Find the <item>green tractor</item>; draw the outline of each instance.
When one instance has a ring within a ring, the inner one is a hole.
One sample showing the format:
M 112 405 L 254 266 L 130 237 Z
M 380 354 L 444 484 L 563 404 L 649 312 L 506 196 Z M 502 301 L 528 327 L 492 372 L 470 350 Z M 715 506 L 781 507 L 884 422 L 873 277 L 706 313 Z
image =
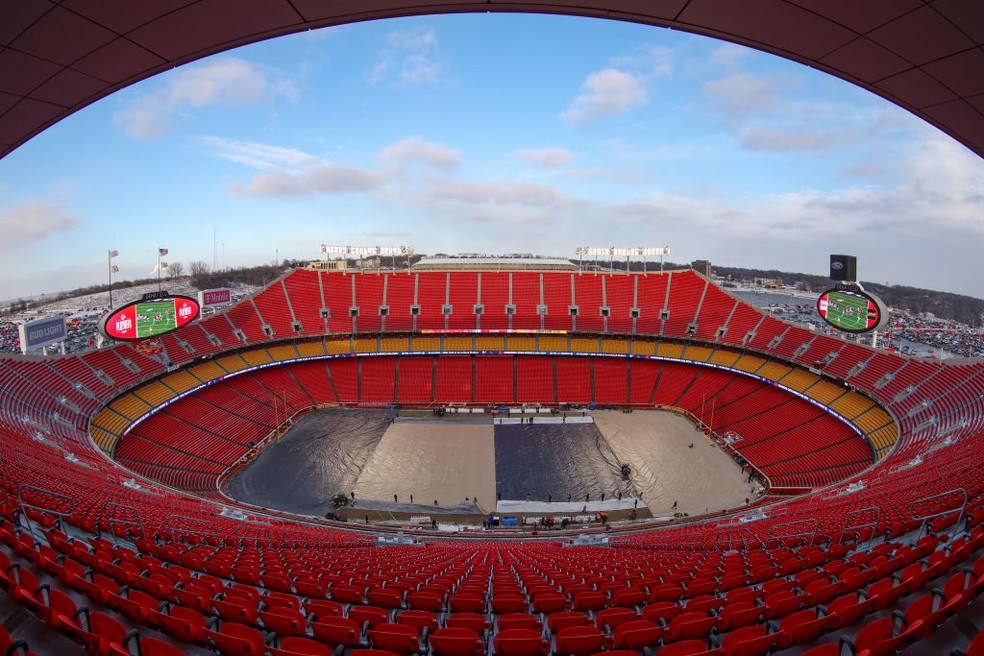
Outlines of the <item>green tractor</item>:
M 349 498 L 344 492 L 339 492 L 332 496 L 330 500 L 333 505 L 337 507 L 346 507 L 349 503 Z

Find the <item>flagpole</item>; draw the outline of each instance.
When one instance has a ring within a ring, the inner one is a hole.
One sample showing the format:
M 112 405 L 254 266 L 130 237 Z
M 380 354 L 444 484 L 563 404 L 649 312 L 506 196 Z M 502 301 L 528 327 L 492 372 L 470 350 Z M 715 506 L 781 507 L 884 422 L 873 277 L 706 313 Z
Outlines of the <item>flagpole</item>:
M 158 292 L 161 292 L 162 287 L 161 285 L 161 281 L 162 257 L 168 254 L 168 249 L 159 247 L 158 250 L 157 276 L 158 280 Z
M 119 251 L 111 248 L 108 252 L 108 257 L 107 261 L 108 265 L 109 299 L 109 309 L 113 308 L 112 294 L 113 288 L 113 274 L 116 267 L 113 263 L 113 258 L 119 256 Z

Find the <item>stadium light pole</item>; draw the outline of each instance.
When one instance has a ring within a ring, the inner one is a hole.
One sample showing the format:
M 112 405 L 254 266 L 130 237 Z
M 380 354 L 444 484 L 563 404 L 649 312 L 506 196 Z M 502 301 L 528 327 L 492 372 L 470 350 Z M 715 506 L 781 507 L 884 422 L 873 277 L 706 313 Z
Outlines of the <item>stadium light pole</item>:
M 646 257 L 652 255 L 660 255 L 661 259 L 661 273 L 663 269 L 662 257 L 669 252 L 669 246 L 657 247 L 647 247 L 625 248 L 611 246 L 607 247 L 577 247 L 576 252 L 579 258 L 579 270 L 581 266 L 581 259 L 584 255 L 601 256 L 608 255 L 610 263 L 610 270 L 613 270 L 613 261 L 615 256 L 626 256 L 626 273 L 629 274 L 630 261 L 632 256 L 642 256 L 645 262 Z M 644 263 L 644 272 L 647 271 L 647 267 Z
M 405 258 L 404 264 L 409 271 L 409 260 L 411 256 L 415 253 L 414 247 L 410 246 L 399 246 L 399 254 Z M 393 257 L 393 269 L 395 273 L 395 254 Z
M 328 260 L 328 254 L 339 254 L 347 257 L 352 256 L 356 258 L 368 256 L 376 256 L 379 260 L 378 270 L 383 268 L 383 257 L 390 256 L 394 258 L 398 255 L 414 255 L 415 249 L 409 246 L 343 246 L 322 243 L 320 252 L 325 253 L 325 259 Z
M 588 247 L 580 246 L 575 249 L 578 256 L 579 264 L 579 274 L 583 272 L 583 257 L 588 251 Z

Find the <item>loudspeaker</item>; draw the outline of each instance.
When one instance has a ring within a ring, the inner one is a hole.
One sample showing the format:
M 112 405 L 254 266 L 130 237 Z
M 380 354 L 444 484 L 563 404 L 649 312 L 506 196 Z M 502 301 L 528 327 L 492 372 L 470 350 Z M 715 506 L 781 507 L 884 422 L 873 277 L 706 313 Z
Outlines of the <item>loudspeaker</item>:
M 857 282 L 857 256 L 846 255 L 830 254 L 830 278 L 835 281 L 852 282 Z

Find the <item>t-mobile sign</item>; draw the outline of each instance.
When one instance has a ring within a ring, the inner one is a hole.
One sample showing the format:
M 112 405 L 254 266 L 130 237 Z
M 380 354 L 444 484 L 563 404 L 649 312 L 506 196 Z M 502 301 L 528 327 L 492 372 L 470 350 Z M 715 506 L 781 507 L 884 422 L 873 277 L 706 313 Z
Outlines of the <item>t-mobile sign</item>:
M 208 307 L 218 305 L 227 304 L 231 302 L 231 290 L 228 288 L 214 289 L 199 291 L 199 299 L 201 307 Z

